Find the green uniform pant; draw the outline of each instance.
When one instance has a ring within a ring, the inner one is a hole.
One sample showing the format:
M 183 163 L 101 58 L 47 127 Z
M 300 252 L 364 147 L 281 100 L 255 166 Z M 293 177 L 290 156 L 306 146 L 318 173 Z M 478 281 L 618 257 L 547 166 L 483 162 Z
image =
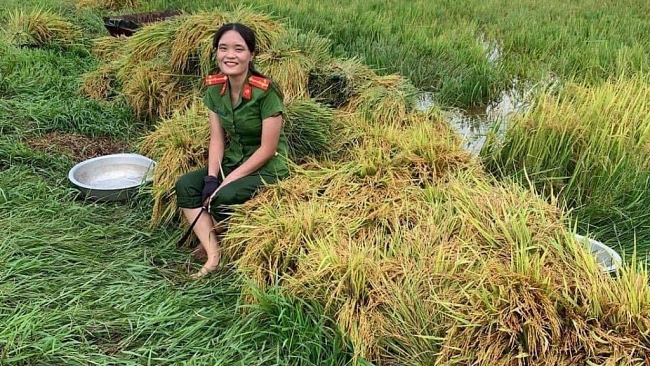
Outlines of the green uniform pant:
M 279 177 L 269 174 L 252 173 L 251 175 L 241 178 L 226 185 L 218 191 L 211 202 L 211 215 L 219 222 L 226 221 L 232 212 L 231 205 L 241 204 L 251 199 L 258 189 L 262 188 L 266 184 L 271 184 L 277 181 Z M 176 182 L 175 191 L 177 198 L 177 205 L 182 208 L 198 208 L 202 206 L 201 198 L 204 185 L 203 179 L 207 174 L 207 168 L 208 167 L 185 174 Z M 231 173 L 234 167 L 223 167 L 217 178 L 222 181 L 221 173 L 226 176 Z

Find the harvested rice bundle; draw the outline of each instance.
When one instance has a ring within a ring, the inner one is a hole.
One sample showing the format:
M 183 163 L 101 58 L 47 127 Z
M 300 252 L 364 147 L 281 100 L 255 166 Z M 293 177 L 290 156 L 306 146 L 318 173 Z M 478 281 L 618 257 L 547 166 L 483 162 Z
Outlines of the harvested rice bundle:
M 404 179 L 415 185 L 427 184 L 446 177 L 448 173 L 454 173 L 460 170 L 471 170 L 481 176 L 481 169 L 478 162 L 462 146 L 462 142 L 455 132 L 448 125 L 440 114 L 433 110 L 426 113 L 413 112 L 405 116 L 399 123 L 373 124 L 367 123 L 360 126 L 364 134 L 349 151 L 349 159 L 357 162 L 357 175 L 362 176 L 379 174 L 392 176 L 396 179 Z
M 460 171 L 444 180 L 420 187 L 384 176 L 354 177 L 353 163 L 339 164 L 315 172 L 298 170 L 293 177 L 272 187 L 244 205 L 234 216 L 224 243 L 226 253 L 237 260 L 237 268 L 261 287 L 280 284 L 294 295 L 320 302 L 354 344 L 356 354 L 379 364 L 422 365 L 434 361 L 446 364 L 465 364 L 469 358 L 481 365 L 544 364 L 568 365 L 576 360 L 580 362 L 644 364 L 650 356 L 646 338 L 650 308 L 650 293 L 647 272 L 633 270 L 615 280 L 600 271 L 593 257 L 569 233 L 563 213 L 531 192 L 511 183 L 497 183 L 468 171 Z
M 152 185 L 154 204 L 151 220 L 151 226 L 170 222 L 178 212 L 173 191 L 174 184 L 181 175 L 205 165 L 207 159 L 209 139 L 209 128 L 207 110 L 201 105 L 200 100 L 196 100 L 187 109 L 175 111 L 170 119 L 164 119 L 157 125 L 155 130 L 144 137 L 141 142 L 139 149 L 140 153 L 151 158 L 157 162 Z
M 291 160 L 295 162 L 302 162 L 307 159 L 322 156 L 330 151 L 330 146 L 332 138 L 332 133 L 333 113 L 331 109 L 325 106 L 310 100 L 295 100 L 286 105 L 284 123 Z
M 176 30 L 175 37 L 172 43 L 170 58 L 170 66 L 173 71 L 191 74 L 204 75 L 208 74 L 215 66 L 212 56 L 212 38 L 219 27 L 225 23 L 226 14 L 216 10 L 211 12 L 200 12 L 182 17 Z
M 390 75 L 386 76 L 379 76 L 360 88 L 361 90 L 344 109 L 350 111 L 358 111 L 377 123 L 387 123 L 403 120 L 409 112 L 413 111 L 416 104 L 417 89 L 406 79 L 398 75 Z
M 64 46 L 69 46 L 81 40 L 82 36 L 81 29 L 59 15 L 55 14 L 48 10 L 40 9 L 35 9 L 28 13 L 21 9 L 17 9 L 9 13 L 4 33 L 8 43 L 18 46 L 40 47 L 46 44 L 56 44 Z
M 258 69 L 279 84 L 288 102 L 297 99 L 308 98 L 309 93 L 307 85 L 310 70 L 329 59 L 329 51 L 331 42 L 327 39 L 318 36 L 312 32 L 302 34 L 295 30 L 291 30 L 285 38 L 279 41 L 269 50 L 259 54 L 256 59 Z
M 104 61 L 114 61 L 120 58 L 123 53 L 123 49 L 127 41 L 128 41 L 128 37 L 119 36 L 121 37 L 104 36 L 93 40 L 92 53 L 100 59 Z
M 98 66 L 98 69 L 86 73 L 81 76 L 82 82 L 80 89 L 80 93 L 93 99 L 99 101 L 105 101 L 117 95 L 116 76 L 117 65 L 114 63 L 109 63 Z
M 273 17 L 267 14 L 254 11 L 252 8 L 242 6 L 232 11 L 225 14 L 225 22 L 229 23 L 234 22 L 238 22 L 244 24 L 253 30 L 255 34 L 257 43 L 258 53 L 264 53 L 268 51 L 279 41 L 287 37 L 285 27 Z
M 224 24 L 232 22 L 241 22 L 253 29 L 256 35 L 258 53 L 267 51 L 272 45 L 285 36 L 285 29 L 281 24 L 269 16 L 254 12 L 249 9 L 241 8 L 231 12 L 222 12 L 217 9 L 209 12 L 200 12 L 182 17 L 178 26 L 171 50 L 170 63 L 172 70 L 189 74 L 205 75 L 214 71 L 217 66 L 214 60 L 213 37 L 216 31 Z
M 358 59 L 338 59 L 326 64 L 317 64 L 315 69 L 312 69 L 308 78 L 308 88 L 310 96 L 319 102 L 330 105 L 335 108 L 339 108 L 347 104 L 351 99 L 353 95 L 357 94 L 361 91 L 361 87 L 368 84 L 371 80 L 377 77 L 373 70 L 361 63 Z
M 168 69 L 164 60 L 157 59 L 143 62 L 131 69 L 121 68 L 117 73 L 117 77 L 122 85 L 122 92 L 126 97 L 129 103 L 136 112 L 139 118 L 152 119 L 156 117 L 164 118 L 169 117 L 174 110 L 188 107 L 190 103 L 197 93 L 192 84 L 196 78 L 185 76 L 174 75 Z
M 178 27 L 179 28 L 182 17 L 174 17 L 174 18 L 146 25 L 142 27 L 130 37 L 124 46 L 123 50 L 125 58 L 121 60 L 121 66 L 122 72 L 128 72 L 128 70 L 138 66 L 142 62 L 149 61 L 156 59 L 165 60 L 164 64 L 169 64 L 169 58 L 171 54 L 171 50 Z
M 139 6 L 139 0 L 76 0 L 76 5 L 77 9 L 95 9 L 114 10 L 118 10 L 124 8 L 129 8 L 134 9 Z

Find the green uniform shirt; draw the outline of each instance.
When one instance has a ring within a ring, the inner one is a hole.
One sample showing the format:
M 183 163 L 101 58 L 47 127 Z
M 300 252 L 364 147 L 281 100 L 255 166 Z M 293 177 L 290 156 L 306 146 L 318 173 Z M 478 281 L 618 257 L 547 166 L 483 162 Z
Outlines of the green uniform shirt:
M 204 97 L 204 104 L 219 116 L 219 122 L 230 138 L 228 145 L 225 149 L 222 163 L 223 167 L 234 167 L 246 161 L 261 146 L 262 128 L 262 121 L 268 117 L 283 111 L 283 102 L 275 89 L 269 85 L 267 91 L 251 86 L 251 99 L 242 98 L 241 93 L 237 103 L 233 109 L 230 97 L 230 88 L 226 80 L 225 92 L 221 93 L 223 84 L 209 86 Z M 289 175 L 286 159 L 288 155 L 288 145 L 283 125 L 276 153 L 257 173 L 275 175 L 282 177 Z M 249 84 L 247 78 L 245 85 Z

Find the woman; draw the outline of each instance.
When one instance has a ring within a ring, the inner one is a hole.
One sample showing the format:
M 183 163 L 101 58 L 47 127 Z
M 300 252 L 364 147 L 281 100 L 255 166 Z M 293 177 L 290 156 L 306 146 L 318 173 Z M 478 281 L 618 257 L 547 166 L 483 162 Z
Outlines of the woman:
M 215 34 L 213 44 L 221 74 L 207 76 L 205 82 L 208 87 L 203 101 L 209 110 L 210 136 L 208 164 L 206 168 L 186 174 L 178 180 L 175 187 L 178 205 L 187 219 L 192 222 L 197 218 L 193 230 L 200 242 L 195 252 L 207 258 L 206 262 L 193 278 L 203 277 L 218 269 L 221 257 L 216 228 L 227 219 L 230 205 L 243 203 L 251 198 L 256 191 L 265 184 L 273 183 L 289 174 L 285 158 L 288 152 L 287 140 L 283 130 L 283 108 L 282 94 L 276 85 L 253 68 L 253 62 L 256 52 L 256 42 L 254 32 L 246 26 L 238 23 L 231 23 L 222 26 Z M 205 208 L 211 215 L 201 214 Z M 226 147 L 226 133 L 230 138 Z

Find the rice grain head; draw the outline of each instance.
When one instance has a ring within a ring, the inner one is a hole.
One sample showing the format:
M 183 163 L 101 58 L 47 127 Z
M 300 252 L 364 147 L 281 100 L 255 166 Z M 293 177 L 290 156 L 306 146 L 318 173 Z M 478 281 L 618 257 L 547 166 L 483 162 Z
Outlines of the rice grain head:
M 115 61 L 116 60 L 123 56 L 123 49 L 128 41 L 128 37 L 122 36 L 117 37 L 109 36 L 105 36 L 93 40 L 92 53 L 96 56 L 101 60 L 107 62 Z
M 21 9 L 16 9 L 8 13 L 8 17 L 4 31 L 4 34 L 8 43 L 18 46 L 26 46 L 39 47 L 50 43 L 65 46 L 69 46 L 78 42 L 82 39 L 82 33 L 80 28 L 54 12 L 41 8 L 37 8 L 27 12 Z
M 77 9 L 90 9 L 113 10 L 118 10 L 126 8 L 134 9 L 138 8 L 140 2 L 137 0 L 76 0 L 75 5 Z
M 178 213 L 173 187 L 180 176 L 193 170 L 204 166 L 207 160 L 209 137 L 209 128 L 207 112 L 199 100 L 195 99 L 193 103 L 186 109 L 175 111 L 170 118 L 164 119 L 157 124 L 155 130 L 144 137 L 138 146 L 140 154 L 147 156 L 157 162 L 153 180 L 152 189 L 154 204 L 152 215 L 150 222 L 152 226 L 170 223 Z
M 80 93 L 92 99 L 99 101 L 106 101 L 117 95 L 119 93 L 116 79 L 117 67 L 117 63 L 108 63 L 101 65 L 95 70 L 86 73 L 81 76 L 82 84 L 80 88 Z
M 377 77 L 374 71 L 355 58 L 350 59 L 335 59 L 327 63 L 318 62 L 315 68 L 311 70 L 308 79 L 308 89 L 311 97 L 320 102 L 330 105 L 335 108 L 340 108 L 349 103 L 353 96 L 361 92 L 361 87 L 367 84 Z
M 292 28 L 284 39 L 277 42 L 268 50 L 256 56 L 256 65 L 260 71 L 276 82 L 284 93 L 286 101 L 290 102 L 296 99 L 308 99 L 308 79 L 310 71 L 322 62 L 326 62 L 330 59 L 329 50 L 331 42 L 327 39 L 320 37 L 313 32 L 303 34 Z

